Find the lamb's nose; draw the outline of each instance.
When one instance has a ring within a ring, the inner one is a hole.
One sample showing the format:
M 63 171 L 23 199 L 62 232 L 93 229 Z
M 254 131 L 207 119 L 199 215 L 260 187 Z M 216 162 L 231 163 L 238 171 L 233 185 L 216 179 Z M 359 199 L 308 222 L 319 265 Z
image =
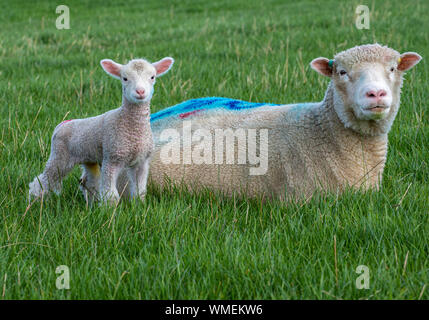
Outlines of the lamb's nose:
M 143 89 L 136 89 L 136 93 L 141 96 L 143 96 L 145 92 L 145 90 Z
M 387 95 L 387 92 L 384 90 L 382 89 L 377 91 L 373 90 L 370 90 L 366 92 L 366 97 L 368 98 L 375 99 L 379 99 Z

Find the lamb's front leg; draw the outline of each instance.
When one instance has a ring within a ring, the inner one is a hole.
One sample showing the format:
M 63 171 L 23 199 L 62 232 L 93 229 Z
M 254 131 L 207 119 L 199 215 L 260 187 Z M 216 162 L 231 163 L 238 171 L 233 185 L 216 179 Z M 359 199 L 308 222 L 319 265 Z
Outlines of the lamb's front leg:
M 131 167 L 126 170 L 126 177 L 127 177 L 125 185 L 123 189 L 118 191 L 125 193 L 122 195 L 121 193 L 121 197 L 123 196 L 128 198 L 129 200 L 133 200 L 137 194 L 137 171 L 138 167 Z
M 101 187 L 100 190 L 100 198 L 104 202 L 108 202 L 111 204 L 116 204 L 119 202 L 120 196 L 117 189 L 116 184 L 118 176 L 122 168 L 122 165 L 112 163 L 105 161 L 102 165 Z
M 136 175 L 137 177 L 137 192 L 142 201 L 144 200 L 146 193 L 148 176 L 149 174 L 149 169 L 150 159 L 149 157 L 142 161 L 137 169 Z

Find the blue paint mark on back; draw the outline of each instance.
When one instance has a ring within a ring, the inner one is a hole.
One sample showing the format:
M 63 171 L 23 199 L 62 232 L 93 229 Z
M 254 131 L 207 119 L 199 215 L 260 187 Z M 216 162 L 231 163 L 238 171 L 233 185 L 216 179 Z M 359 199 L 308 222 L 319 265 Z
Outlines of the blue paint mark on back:
M 220 97 L 207 97 L 203 98 L 200 98 L 188 100 L 171 107 L 169 107 L 151 115 L 151 122 L 153 122 L 169 116 L 179 116 L 180 114 L 187 113 L 197 110 L 203 110 L 218 109 L 223 109 L 239 111 L 264 106 L 277 106 L 280 104 L 262 103 L 256 103 L 233 99 Z

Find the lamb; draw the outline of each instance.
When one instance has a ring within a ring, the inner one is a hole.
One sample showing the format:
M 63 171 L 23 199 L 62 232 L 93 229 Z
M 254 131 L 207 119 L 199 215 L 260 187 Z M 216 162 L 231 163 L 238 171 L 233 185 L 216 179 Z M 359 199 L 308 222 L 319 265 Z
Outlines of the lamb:
M 235 192 L 249 197 L 262 196 L 284 199 L 308 197 L 318 190 L 325 192 L 340 192 L 348 188 L 379 189 L 387 154 L 388 134 L 399 109 L 403 73 L 421 61 L 421 56 L 413 52 L 400 53 L 390 48 L 375 43 L 355 47 L 339 53 L 332 60 L 320 57 L 311 61 L 311 68 L 331 79 L 322 102 L 283 105 L 259 104 L 224 98 L 205 98 L 191 100 L 153 114 L 151 122 L 155 142 L 150 178 L 157 185 L 164 186 L 169 183 L 184 184 L 191 190 L 212 189 L 230 195 Z M 232 149 L 223 148 L 224 141 L 213 138 L 218 130 L 233 135 Z M 260 170 L 253 171 L 256 162 L 250 157 L 252 148 L 259 151 L 259 164 L 267 164 L 265 169 L 260 165 Z M 232 153 L 234 163 L 227 163 L 226 158 Z M 216 149 L 223 153 L 212 155 Z M 240 164 L 240 154 L 245 155 Z M 121 178 L 121 189 L 124 184 Z M 248 154 L 246 159 L 246 145 Z M 217 157 L 223 161 L 216 161 Z
M 51 191 L 59 193 L 62 185 L 62 179 L 78 164 L 82 165 L 81 189 L 86 200 L 91 203 L 96 200 L 101 200 L 113 205 L 119 201 L 120 195 L 116 187 L 117 176 L 123 171 L 126 176 L 130 199 L 138 196 L 143 200 L 145 196 L 150 159 L 153 149 L 153 139 L 150 124 L 150 103 L 154 90 L 155 79 L 169 71 L 174 61 L 171 57 L 167 57 L 152 64 L 143 59 L 135 59 L 130 61 L 125 66 L 108 59 L 101 60 L 101 65 L 106 73 L 117 79 L 121 80 L 123 96 L 121 107 L 97 116 L 88 118 L 64 121 L 55 128 L 52 136 L 50 157 L 43 172 L 30 183 L 29 198 L 35 197 L 39 198 Z

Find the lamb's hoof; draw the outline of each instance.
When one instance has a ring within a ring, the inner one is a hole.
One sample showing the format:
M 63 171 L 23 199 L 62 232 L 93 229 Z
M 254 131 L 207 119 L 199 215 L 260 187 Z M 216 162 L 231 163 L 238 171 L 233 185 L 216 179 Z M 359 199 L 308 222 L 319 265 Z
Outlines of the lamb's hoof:
M 105 196 L 101 198 L 100 204 L 107 204 L 108 206 L 112 206 L 116 207 L 119 203 L 120 199 L 119 196 L 113 195 L 109 196 Z
M 119 204 L 119 199 L 107 199 L 105 202 L 108 206 L 115 207 Z
M 46 190 L 45 192 L 37 179 L 34 180 L 34 181 L 29 184 L 29 189 L 28 200 L 30 203 L 32 199 L 39 199 L 43 197 L 46 193 Z

